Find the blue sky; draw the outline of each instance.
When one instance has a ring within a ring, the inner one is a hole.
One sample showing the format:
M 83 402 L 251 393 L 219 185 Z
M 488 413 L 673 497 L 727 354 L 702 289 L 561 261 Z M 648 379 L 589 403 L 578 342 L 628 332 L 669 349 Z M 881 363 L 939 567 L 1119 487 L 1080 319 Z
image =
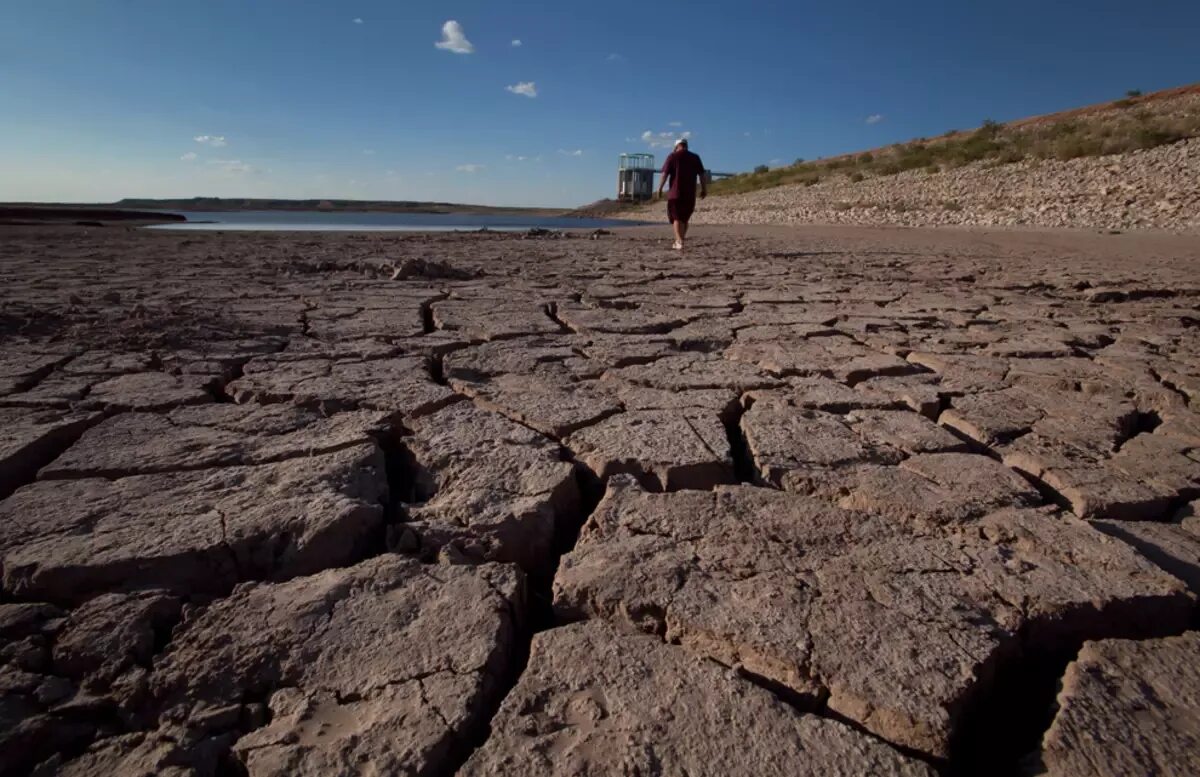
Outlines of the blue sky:
M 856 150 L 977 125 L 984 117 L 1005 120 L 1121 97 L 1127 89 L 1153 90 L 1200 81 L 1200 3 L 1195 0 L 1085 0 L 978 2 L 701 2 L 577 2 L 374 0 L 0 0 L 0 200 L 110 201 L 125 196 L 247 196 L 411 199 L 530 205 L 576 205 L 611 194 L 616 158 L 621 151 L 665 152 L 658 140 L 687 132 L 709 168 L 727 172 Z M 450 19 L 461 25 L 440 48 Z

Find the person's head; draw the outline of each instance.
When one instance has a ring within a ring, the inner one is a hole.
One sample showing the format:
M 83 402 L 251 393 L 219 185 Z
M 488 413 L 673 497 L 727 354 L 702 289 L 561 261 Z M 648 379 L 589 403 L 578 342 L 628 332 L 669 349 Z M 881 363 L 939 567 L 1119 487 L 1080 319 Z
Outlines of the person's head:
M 684 151 L 688 150 L 688 140 L 685 138 L 680 138 L 676 143 L 674 147 L 674 151 Z

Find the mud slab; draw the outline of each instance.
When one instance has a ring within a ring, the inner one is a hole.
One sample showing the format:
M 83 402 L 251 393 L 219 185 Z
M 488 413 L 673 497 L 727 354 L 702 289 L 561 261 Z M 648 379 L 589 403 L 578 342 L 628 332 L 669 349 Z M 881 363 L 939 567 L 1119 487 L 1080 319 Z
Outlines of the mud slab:
M 1200 717 L 1186 674 L 1162 669 L 1187 664 L 1200 592 L 1200 407 L 1200 243 L 1194 237 L 968 230 L 701 228 L 683 255 L 660 229 L 634 228 L 599 235 L 182 233 L 59 225 L 0 228 L 0 775 L 394 773 L 1013 774 L 1037 765 L 1058 775 L 1152 761 L 1164 772 L 1189 773 Z

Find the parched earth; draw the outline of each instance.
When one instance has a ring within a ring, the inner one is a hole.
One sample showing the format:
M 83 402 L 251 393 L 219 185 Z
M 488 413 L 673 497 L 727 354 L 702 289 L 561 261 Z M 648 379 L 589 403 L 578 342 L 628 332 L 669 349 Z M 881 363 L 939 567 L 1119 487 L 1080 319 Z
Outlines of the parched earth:
M 1194 774 L 1200 771 L 1200 685 L 1196 599 L 1200 585 L 1200 246 L 1192 238 L 1064 233 L 822 229 L 700 229 L 686 256 L 670 251 L 661 229 L 588 236 L 168 233 L 121 227 L 10 227 L 0 239 L 0 775 L 759 775 Z

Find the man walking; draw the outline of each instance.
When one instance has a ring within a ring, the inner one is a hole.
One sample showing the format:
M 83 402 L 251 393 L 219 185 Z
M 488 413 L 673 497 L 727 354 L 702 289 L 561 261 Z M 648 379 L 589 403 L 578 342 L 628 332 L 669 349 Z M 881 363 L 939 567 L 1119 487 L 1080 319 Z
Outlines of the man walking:
M 670 186 L 668 197 L 668 217 L 674 228 L 675 240 L 673 248 L 677 250 L 683 250 L 688 230 L 688 223 L 695 209 L 697 180 L 699 180 L 701 200 L 707 195 L 703 164 L 699 156 L 689 151 L 688 140 L 684 138 L 677 141 L 673 151 L 667 158 L 663 167 L 658 193 L 660 199 L 669 178 Z

